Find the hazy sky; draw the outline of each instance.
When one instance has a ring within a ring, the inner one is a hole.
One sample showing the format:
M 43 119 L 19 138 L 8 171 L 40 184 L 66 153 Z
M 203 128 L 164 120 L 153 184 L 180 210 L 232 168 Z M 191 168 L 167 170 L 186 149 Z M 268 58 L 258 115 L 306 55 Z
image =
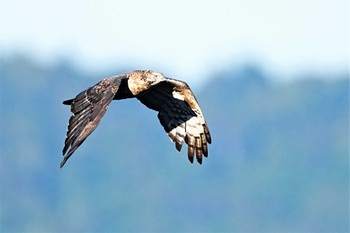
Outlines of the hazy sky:
M 239 64 L 246 61 L 255 60 L 271 71 L 282 74 L 294 74 L 304 70 L 317 69 L 321 72 L 328 72 L 347 68 L 349 64 L 349 0 L 269 0 L 195 1 L 185 0 L 167 1 L 153 0 L 149 1 L 131 0 L 100 1 L 70 0 L 51 1 L 45 0 L 1 0 L 0 19 L 2 50 L 4 54 L 23 51 L 33 54 L 43 61 L 53 61 L 59 57 L 70 57 L 83 67 L 101 70 L 126 65 L 133 69 L 153 69 L 168 73 L 183 79 L 202 76 L 204 72 L 222 68 L 229 64 Z

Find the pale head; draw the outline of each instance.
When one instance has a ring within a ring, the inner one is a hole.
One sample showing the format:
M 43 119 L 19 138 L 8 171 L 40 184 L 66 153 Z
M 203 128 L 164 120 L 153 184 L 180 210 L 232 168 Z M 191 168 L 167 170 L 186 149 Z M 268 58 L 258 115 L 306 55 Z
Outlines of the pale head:
M 164 75 L 160 73 L 149 70 L 137 70 L 139 71 L 134 71 L 130 73 L 128 81 L 128 85 L 131 92 L 135 95 L 136 95 L 141 92 L 148 89 L 152 86 L 157 84 L 165 79 Z

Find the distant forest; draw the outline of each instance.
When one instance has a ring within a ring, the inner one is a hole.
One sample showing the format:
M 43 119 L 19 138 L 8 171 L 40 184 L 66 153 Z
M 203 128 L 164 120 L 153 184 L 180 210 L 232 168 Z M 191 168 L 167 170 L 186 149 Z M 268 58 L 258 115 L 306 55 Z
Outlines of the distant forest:
M 102 79 L 105 75 L 87 74 L 68 63 L 60 63 L 49 66 L 41 65 L 24 56 L 1 58 L 1 110 L 1 161 L 0 168 L 1 181 L 0 232 L 9 232 L 183 232 L 349 232 L 349 72 L 320 77 L 310 75 L 287 82 L 277 82 L 262 71 L 258 66 L 249 64 L 239 67 L 228 67 L 224 70 L 215 72 L 206 84 L 195 92 L 212 133 L 213 143 L 209 147 L 209 157 L 203 161 L 203 166 L 187 162 L 186 150 L 177 153 L 173 144 L 169 141 L 154 112 L 134 100 L 113 102 L 99 127 L 86 141 L 62 170 L 58 168 L 69 115 L 69 107 L 62 105 L 64 99 L 70 98 Z M 128 71 L 118 66 L 116 73 Z

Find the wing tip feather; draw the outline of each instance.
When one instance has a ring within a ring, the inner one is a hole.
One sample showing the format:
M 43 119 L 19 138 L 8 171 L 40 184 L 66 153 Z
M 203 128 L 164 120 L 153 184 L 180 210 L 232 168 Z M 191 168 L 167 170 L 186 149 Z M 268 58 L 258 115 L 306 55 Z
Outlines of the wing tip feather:
M 204 131 L 206 138 L 206 140 L 210 145 L 212 141 L 211 138 L 211 137 L 208 126 L 205 124 L 203 124 Z
M 60 164 L 59 168 L 60 166 L 60 168 L 61 170 L 67 161 L 69 157 L 67 156 L 65 156 Z
M 181 144 L 177 142 L 176 141 L 175 146 L 177 151 L 180 152 L 182 148 L 182 144 Z
M 194 146 L 190 145 L 188 145 L 188 159 L 193 165 L 194 159 Z

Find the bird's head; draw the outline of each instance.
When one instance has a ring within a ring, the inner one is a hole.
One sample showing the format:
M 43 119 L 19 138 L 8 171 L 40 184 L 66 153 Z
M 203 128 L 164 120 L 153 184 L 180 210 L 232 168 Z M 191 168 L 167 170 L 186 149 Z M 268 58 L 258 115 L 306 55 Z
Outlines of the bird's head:
M 139 71 L 133 71 L 129 77 L 128 82 L 129 88 L 131 92 L 135 95 L 136 95 L 141 92 L 148 89 L 152 86 L 157 84 L 165 79 L 165 76 L 161 73 L 149 70 L 143 70 Z
M 163 80 L 164 80 L 165 76 L 161 73 L 149 70 L 150 71 L 145 71 L 147 82 L 150 84 L 155 84 Z

